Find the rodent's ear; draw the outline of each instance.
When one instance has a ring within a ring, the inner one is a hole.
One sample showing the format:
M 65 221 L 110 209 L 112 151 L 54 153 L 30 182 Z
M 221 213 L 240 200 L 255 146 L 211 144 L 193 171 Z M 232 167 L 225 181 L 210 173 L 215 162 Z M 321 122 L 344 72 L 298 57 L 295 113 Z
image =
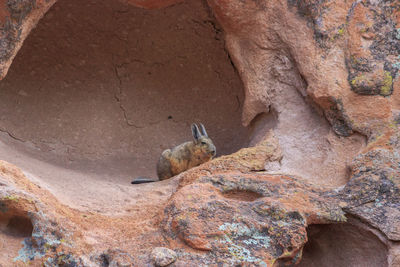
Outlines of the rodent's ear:
M 193 123 L 191 127 L 192 131 L 193 138 L 197 141 L 201 135 L 199 131 L 199 129 L 197 125 Z
M 200 125 L 200 131 L 203 136 L 208 137 L 208 135 L 204 126 L 201 122 Z

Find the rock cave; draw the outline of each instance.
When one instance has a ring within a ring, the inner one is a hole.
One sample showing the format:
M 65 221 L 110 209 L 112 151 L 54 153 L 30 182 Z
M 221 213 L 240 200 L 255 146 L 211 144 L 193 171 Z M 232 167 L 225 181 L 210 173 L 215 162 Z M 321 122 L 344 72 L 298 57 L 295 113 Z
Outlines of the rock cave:
M 103 197 L 109 187 L 118 184 L 129 186 L 130 180 L 138 176 L 156 178 L 155 166 L 159 156 L 163 150 L 192 139 L 190 126 L 193 121 L 205 124 L 217 147 L 220 155 L 229 154 L 248 144 L 250 131 L 241 125 L 240 112 L 243 99 L 242 83 L 230 62 L 228 54 L 224 49 L 221 31 L 203 3 L 188 3 L 160 10 L 146 10 L 115 1 L 88 1 L 83 8 L 80 1 L 61 1 L 55 4 L 25 41 L 8 74 L 1 84 L 1 130 L 3 134 L 3 158 L 19 166 L 25 165 L 24 170 L 35 178 L 43 180 L 59 194 L 71 193 L 75 201 L 85 195 L 90 198 Z M 99 184 L 105 192 L 99 195 Z
M 0 266 L 154 266 L 164 266 L 152 257 L 155 248 L 165 247 L 175 251 L 169 266 L 276 266 L 288 265 L 311 266 L 396 266 L 400 264 L 399 229 L 399 119 L 400 102 L 398 74 L 400 7 L 395 1 L 374 4 L 367 1 L 309 1 L 305 4 L 294 1 L 226 1 L 90 0 L 8 1 L 0 5 L 0 72 L 2 79 L 0 83 L 0 250 L 5 251 L 0 257 Z M 165 181 L 132 186 L 129 181 L 138 176 L 156 178 L 155 166 L 161 151 L 192 139 L 190 128 L 191 122 L 203 122 L 217 149 L 217 158 Z

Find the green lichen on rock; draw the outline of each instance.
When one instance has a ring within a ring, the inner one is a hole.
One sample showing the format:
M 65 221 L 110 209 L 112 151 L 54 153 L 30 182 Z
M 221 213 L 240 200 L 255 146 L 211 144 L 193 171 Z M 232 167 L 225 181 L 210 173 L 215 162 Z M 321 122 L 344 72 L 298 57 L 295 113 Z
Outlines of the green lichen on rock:
M 366 73 L 360 72 L 352 76 L 354 76 L 350 78 L 350 84 L 353 91 L 360 94 L 372 95 L 376 94 L 376 89 L 375 81 L 369 77 L 368 77 Z
M 356 76 L 352 79 L 351 80 L 351 85 L 354 87 L 358 88 L 362 87 L 367 88 L 372 88 L 370 87 L 374 86 L 374 82 L 368 78 L 365 74 L 362 73 Z
M 19 200 L 18 196 L 14 195 L 9 195 L 7 196 L 2 199 L 7 200 L 18 202 Z
M 345 31 L 345 27 L 343 26 L 341 26 L 338 30 L 338 34 L 341 35 L 343 35 Z
M 268 266 L 263 260 L 252 255 L 251 251 L 245 247 L 250 246 L 261 246 L 267 248 L 269 247 L 271 242 L 270 238 L 256 229 L 252 228 L 250 229 L 247 225 L 240 223 L 225 223 L 219 226 L 219 230 L 224 232 L 223 236 L 218 240 L 223 244 L 228 246 L 228 250 L 231 256 L 241 262 L 248 263 L 252 263 L 257 264 L 261 266 Z
M 295 0 L 287 0 L 289 8 L 296 12 L 299 16 L 308 21 L 307 25 L 313 30 L 315 40 L 321 49 L 330 49 L 334 47 L 335 43 L 343 34 L 347 26 L 347 22 L 338 20 L 334 23 L 326 24 L 321 22 L 325 20 L 326 14 L 330 12 L 332 3 L 335 1 L 331 0 L 319 0 L 315 1 Z
M 392 94 L 393 90 L 393 81 L 398 75 L 400 66 L 397 59 L 400 54 L 399 30 L 395 27 L 397 23 L 396 14 L 400 7 L 400 2 L 391 0 L 392 1 L 379 1 L 375 3 L 368 1 L 361 1 L 354 4 L 351 9 L 360 8 L 371 15 L 366 19 L 369 20 L 368 24 L 359 16 L 353 15 L 354 13 L 350 12 L 348 18 L 348 23 L 359 29 L 360 25 L 366 25 L 360 30 L 361 34 L 357 33 L 349 40 L 349 49 L 346 55 L 346 65 L 348 72 L 348 80 L 352 91 L 361 95 L 375 95 L 388 96 Z M 368 40 L 368 44 L 364 44 L 366 37 Z M 366 31 L 369 34 L 365 35 Z
M 43 265 L 44 267 L 61 266 L 69 266 L 73 267 L 84 266 L 79 259 L 75 258 L 72 254 L 64 252 L 60 252 L 58 253 L 52 257 L 50 257 L 45 261 Z
M 14 202 L 18 202 L 19 201 L 19 197 L 15 195 L 6 195 L 6 196 L 0 199 L 0 212 L 5 213 L 9 211 L 9 207 L 10 201 Z
M 384 73 L 383 85 L 381 86 L 381 90 L 380 94 L 384 96 L 386 96 L 390 95 L 393 89 L 393 77 L 392 77 L 390 72 L 386 71 Z
M 392 94 L 393 88 L 393 78 L 391 72 L 387 71 L 384 71 L 377 75 L 381 71 L 376 71 L 376 73 L 372 72 L 364 72 L 360 71 L 349 75 L 349 80 L 351 87 L 353 91 L 359 94 L 366 95 L 377 95 L 388 96 Z
M 31 239 L 27 238 L 21 243 L 23 244 L 23 248 L 21 248 L 18 252 L 18 256 L 13 259 L 14 264 L 15 263 L 17 262 L 22 263 L 22 262 L 29 265 L 29 262 L 39 258 L 39 259 L 45 256 L 45 251 L 38 249 L 37 248 L 34 244 Z

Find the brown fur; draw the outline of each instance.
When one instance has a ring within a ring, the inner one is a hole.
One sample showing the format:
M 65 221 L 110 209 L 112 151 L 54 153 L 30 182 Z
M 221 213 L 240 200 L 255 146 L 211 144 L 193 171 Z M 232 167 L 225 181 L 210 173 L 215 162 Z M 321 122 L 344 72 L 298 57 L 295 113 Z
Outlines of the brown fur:
M 197 126 L 198 125 L 192 124 L 192 130 L 194 141 L 186 142 L 173 148 L 174 149 L 168 149 L 162 152 L 157 165 L 157 174 L 160 180 L 164 180 L 169 178 L 189 169 L 208 161 L 214 157 L 216 153 L 216 149 L 211 139 L 207 135 L 204 127 L 201 123 L 200 126 L 201 132 Z
M 172 177 L 182 172 L 208 161 L 216 155 L 216 149 L 212 141 L 208 136 L 204 126 L 200 123 L 200 130 L 196 124 L 192 124 L 191 128 L 194 141 L 186 142 L 171 149 L 164 150 L 159 159 L 157 165 L 157 173 L 159 180 L 164 180 Z M 155 180 L 144 177 L 139 177 L 130 182 L 133 184 L 138 184 L 152 182 Z

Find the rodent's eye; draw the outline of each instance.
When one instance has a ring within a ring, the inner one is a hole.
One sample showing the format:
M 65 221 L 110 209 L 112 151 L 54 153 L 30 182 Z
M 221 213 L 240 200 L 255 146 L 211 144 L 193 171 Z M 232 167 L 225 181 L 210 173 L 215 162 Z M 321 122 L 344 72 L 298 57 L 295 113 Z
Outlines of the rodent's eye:
M 202 145 L 206 145 L 207 143 L 203 141 L 201 143 Z

